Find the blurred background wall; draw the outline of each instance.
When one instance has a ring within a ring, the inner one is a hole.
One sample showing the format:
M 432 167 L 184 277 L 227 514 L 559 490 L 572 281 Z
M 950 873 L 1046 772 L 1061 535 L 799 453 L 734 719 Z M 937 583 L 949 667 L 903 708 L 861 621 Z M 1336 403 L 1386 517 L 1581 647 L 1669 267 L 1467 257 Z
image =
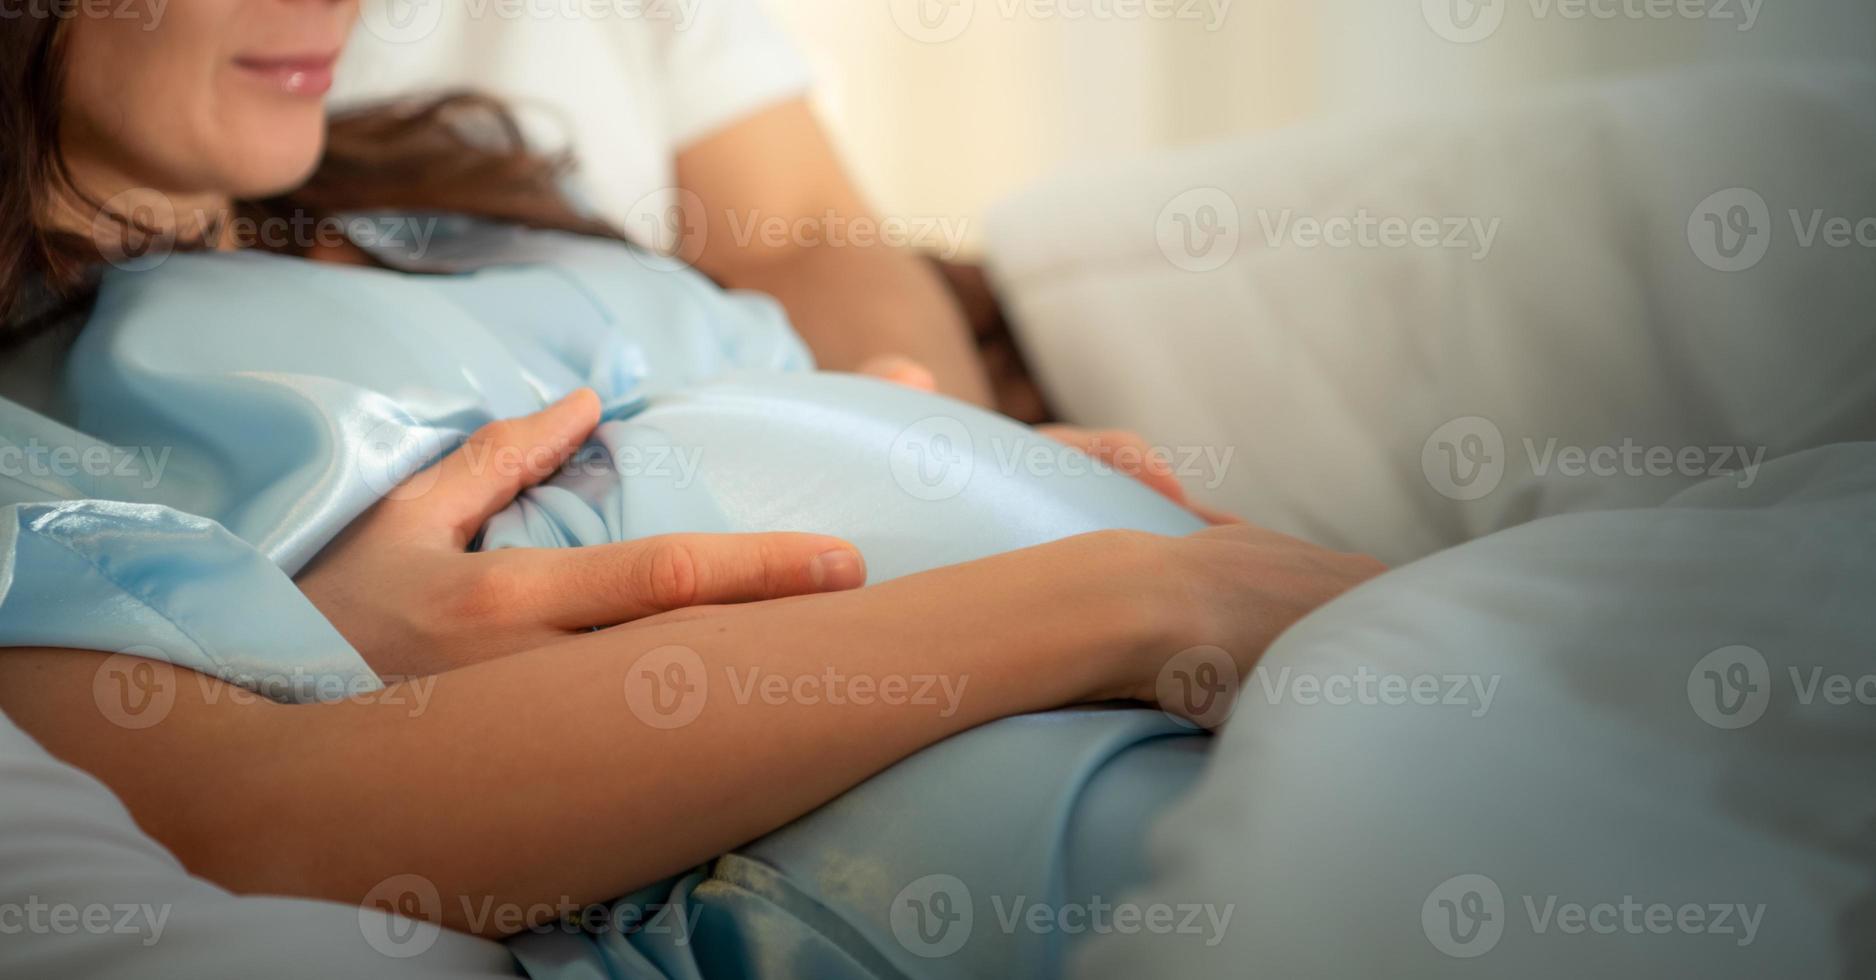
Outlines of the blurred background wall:
M 1876 59 L 1876 0 L 765 0 L 817 67 L 821 107 L 864 185 L 890 215 L 974 218 L 999 197 L 1067 162 L 1255 132 L 1327 114 L 1444 103 L 1570 79 L 1688 64 L 1808 58 Z

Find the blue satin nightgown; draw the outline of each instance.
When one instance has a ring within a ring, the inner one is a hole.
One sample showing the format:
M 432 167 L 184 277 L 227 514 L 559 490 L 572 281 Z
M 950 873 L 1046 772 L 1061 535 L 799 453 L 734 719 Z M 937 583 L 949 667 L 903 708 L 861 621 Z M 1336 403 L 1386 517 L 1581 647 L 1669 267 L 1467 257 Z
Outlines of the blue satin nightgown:
M 673 532 L 795 530 L 843 535 L 863 550 L 874 582 L 1096 529 L 1127 527 L 1178 535 L 1199 522 L 1128 478 L 1097 471 L 1019 425 L 959 403 L 860 378 L 820 374 L 772 301 L 719 290 L 698 275 L 613 243 L 443 218 L 425 255 L 377 249 L 394 271 L 333 266 L 252 254 L 176 256 L 149 270 L 112 272 L 76 345 L 49 362 L 40 390 L 0 404 L 0 449 L 28 461 L 0 476 L 0 643 L 125 651 L 214 674 L 285 699 L 380 682 L 290 581 L 345 524 L 487 420 L 527 414 L 583 384 L 602 394 L 606 419 L 579 464 L 525 495 L 486 527 L 478 547 L 581 546 Z M 1055 975 L 1076 935 L 1075 917 L 1030 918 L 1031 908 L 1096 907 L 1142 876 L 1145 826 L 1196 777 L 1208 739 L 1153 710 L 1096 707 L 1000 721 L 924 750 L 804 818 L 687 875 L 621 899 L 619 923 L 662 909 L 635 929 L 531 934 L 510 944 L 527 972 L 554 977 L 965 977 Z M 813 759 L 776 758 L 776 766 L 813 766 Z

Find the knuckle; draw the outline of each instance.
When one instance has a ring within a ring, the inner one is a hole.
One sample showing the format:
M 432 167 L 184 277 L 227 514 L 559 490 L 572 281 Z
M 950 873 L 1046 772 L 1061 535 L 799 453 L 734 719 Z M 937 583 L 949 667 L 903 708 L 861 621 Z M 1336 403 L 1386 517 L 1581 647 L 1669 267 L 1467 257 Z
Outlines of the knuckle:
M 752 559 L 754 563 L 752 581 L 759 588 L 761 596 L 772 597 L 784 595 L 789 592 L 790 569 L 794 566 L 791 553 L 778 539 L 764 537 L 756 540 Z
M 453 599 L 448 605 L 453 620 L 477 624 L 489 624 L 503 621 L 519 602 L 525 589 L 525 577 L 517 570 L 502 562 L 483 562 L 454 592 Z
M 698 562 L 688 547 L 676 542 L 664 542 L 653 548 L 643 566 L 641 584 L 647 602 L 654 607 L 665 610 L 684 608 L 694 604 L 700 589 Z

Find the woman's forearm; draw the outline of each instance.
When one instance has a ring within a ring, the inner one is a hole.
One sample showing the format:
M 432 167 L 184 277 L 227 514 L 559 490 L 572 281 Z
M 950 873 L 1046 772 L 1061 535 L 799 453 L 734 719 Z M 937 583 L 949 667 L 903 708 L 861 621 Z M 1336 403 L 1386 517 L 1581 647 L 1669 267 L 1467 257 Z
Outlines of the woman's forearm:
M 357 903 L 389 876 L 416 873 L 439 887 L 446 925 L 487 934 L 502 927 L 483 912 L 601 901 L 694 865 L 784 824 L 917 750 L 988 720 L 1118 694 L 1132 675 L 1116 664 L 1160 645 L 1161 607 L 1124 560 L 1129 535 L 1099 535 L 912 577 L 856 592 L 729 608 L 601 633 L 396 688 L 361 703 L 285 707 L 192 696 L 186 683 L 169 720 L 134 733 L 104 723 L 90 702 L 95 665 L 68 654 L 0 658 L 0 692 L 62 691 L 36 703 L 1 692 L 0 704 L 57 753 L 96 773 L 123 796 L 140 822 L 197 873 L 238 891 L 301 895 Z M 16 676 L 22 668 L 70 672 L 78 684 Z

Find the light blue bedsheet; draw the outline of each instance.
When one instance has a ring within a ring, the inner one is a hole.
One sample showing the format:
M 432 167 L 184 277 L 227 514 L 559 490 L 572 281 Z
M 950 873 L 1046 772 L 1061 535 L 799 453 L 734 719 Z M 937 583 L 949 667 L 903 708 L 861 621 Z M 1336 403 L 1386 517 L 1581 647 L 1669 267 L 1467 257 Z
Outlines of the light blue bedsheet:
M 443 276 L 328 266 L 257 255 L 177 256 L 154 270 L 108 276 L 95 315 L 69 354 L 48 361 L 51 389 L 0 404 L 0 449 L 20 460 L 0 486 L 0 643 L 126 651 L 203 671 L 291 700 L 375 689 L 380 682 L 289 580 L 348 523 L 483 422 L 533 411 L 582 384 L 602 394 L 606 421 L 577 466 L 527 494 L 487 526 L 479 547 L 585 545 L 677 531 L 805 530 L 843 535 L 861 547 L 876 581 L 1096 529 L 1126 527 L 1180 535 L 1200 522 L 1128 478 L 1086 471 L 1088 461 L 1008 421 L 964 405 L 865 379 L 817 373 L 774 303 L 719 291 L 701 278 L 608 243 L 448 220 L 424 262 Z M 798 977 L 1052 975 L 1074 935 L 1012 921 L 1010 909 L 1094 907 L 1142 878 L 1142 827 L 1194 780 L 1209 740 L 1151 710 L 1113 708 L 1062 712 L 994 723 L 921 753 L 811 815 L 692 874 L 625 899 L 634 906 L 669 905 L 664 928 L 596 935 L 543 933 L 512 944 L 531 972 L 553 976 Z

